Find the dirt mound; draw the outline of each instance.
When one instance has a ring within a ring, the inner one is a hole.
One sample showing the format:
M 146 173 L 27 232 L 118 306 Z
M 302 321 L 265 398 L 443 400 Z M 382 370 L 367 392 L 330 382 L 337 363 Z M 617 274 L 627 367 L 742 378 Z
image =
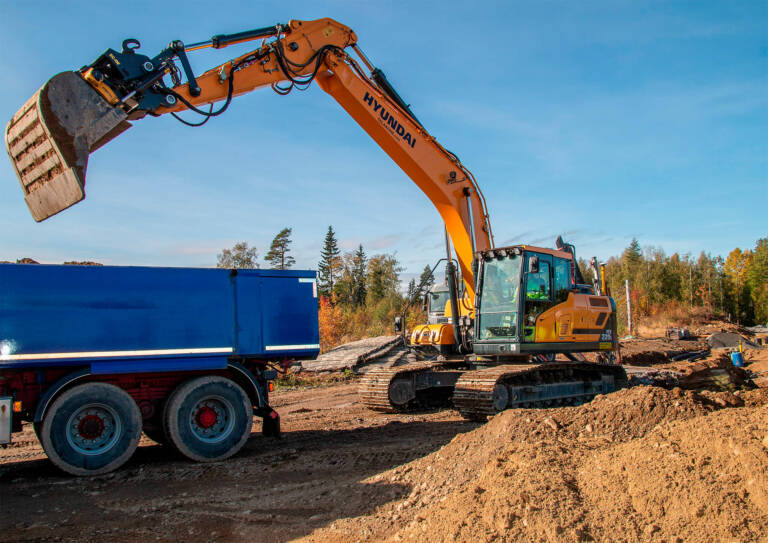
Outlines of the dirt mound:
M 734 391 L 749 385 L 749 374 L 742 368 L 734 366 L 728 354 L 721 351 L 717 351 L 704 359 L 693 362 L 681 361 L 662 366 L 663 368 L 673 370 L 681 374 L 679 381 L 681 388 L 696 390 L 727 390 Z
M 768 458 L 735 471 L 724 455 L 722 446 L 709 452 L 709 439 L 698 435 L 714 427 L 714 440 L 732 436 L 753 461 L 757 445 L 768 432 L 768 409 L 727 409 L 719 426 L 708 422 L 722 406 L 743 405 L 745 401 L 729 393 L 706 396 L 690 391 L 637 387 L 597 398 L 589 404 L 567 408 L 506 411 L 471 432 L 458 436 L 436 453 L 363 481 L 369 485 L 402 484 L 411 492 L 363 517 L 339 520 L 307 537 L 307 541 L 410 540 L 442 541 L 527 540 L 577 541 L 592 538 L 603 540 L 634 540 L 677 536 L 658 516 L 663 514 L 649 505 L 641 505 L 643 496 L 649 504 L 656 495 L 633 495 L 638 487 L 620 467 L 629 470 L 650 460 L 653 467 L 643 467 L 644 478 L 649 470 L 666 471 L 657 451 L 660 438 L 677 444 L 675 450 L 664 444 L 663 454 L 678 454 L 668 472 L 681 480 L 672 485 L 662 478 L 662 488 L 668 495 L 700 492 L 723 469 L 737 494 L 743 487 L 751 492 L 759 477 L 751 484 L 744 474 L 748 469 L 765 469 Z M 733 519 L 751 519 L 743 529 L 736 530 L 740 538 L 768 525 L 768 514 L 743 496 L 726 513 Z M 685 454 L 694 447 L 702 447 L 696 462 L 709 455 L 713 458 L 711 467 L 701 472 L 684 470 Z M 723 522 L 723 516 L 694 517 L 690 525 L 704 531 L 710 522 Z M 621 514 L 629 515 L 632 527 L 613 532 L 612 525 Z M 705 514 L 717 508 L 724 495 L 710 496 Z M 638 509 L 632 510 L 621 495 L 631 495 Z M 723 426 L 733 414 L 743 414 L 738 423 Z M 600 455 L 616 454 L 617 461 Z M 686 432 L 697 437 L 688 439 Z
M 768 388 L 759 388 L 759 389 L 741 392 L 740 396 L 747 407 L 753 407 L 768 406 Z
M 103 264 L 97 262 L 91 261 L 67 261 L 63 263 L 63 265 L 67 265 L 88 266 L 103 266 Z
M 708 344 L 702 340 L 679 340 L 664 338 L 656 338 L 650 339 L 634 338 L 621 341 L 621 347 L 622 365 L 644 366 L 665 363 L 673 360 L 677 357 L 683 356 L 687 353 L 699 352 L 709 350 Z
M 627 540 L 680 538 L 685 541 L 724 540 L 760 540 L 768 531 L 768 409 L 743 409 L 723 411 L 706 417 L 706 421 L 690 421 L 661 425 L 646 438 L 600 452 L 579 468 L 577 485 L 584 493 L 584 509 L 590 519 L 591 534 L 597 539 Z
M 486 464 L 477 480 L 421 514 L 398 535 L 403 539 L 485 541 L 503 540 L 569 541 L 730 540 L 757 540 L 768 531 L 768 457 L 764 440 L 768 442 L 768 411 L 755 409 L 715 413 L 708 416 L 706 426 L 695 420 L 664 423 L 643 438 L 591 452 L 586 447 L 574 448 L 557 439 L 515 444 Z

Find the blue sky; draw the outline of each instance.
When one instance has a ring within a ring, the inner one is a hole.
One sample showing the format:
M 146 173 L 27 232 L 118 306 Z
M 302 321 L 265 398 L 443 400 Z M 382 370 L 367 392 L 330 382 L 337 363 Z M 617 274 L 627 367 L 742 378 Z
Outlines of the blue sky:
M 332 17 L 356 30 L 361 48 L 389 77 L 430 132 L 473 171 L 487 199 L 497 245 L 522 242 L 551 246 L 557 234 L 566 234 L 581 256 L 618 254 L 635 235 L 643 245 L 662 246 L 667 252 L 727 254 L 735 245 L 746 249 L 768 234 L 766 202 L 768 195 L 768 2 L 732 2 L 186 2 L 183 9 L 162 9 L 157 2 L 27 2 L 1 3 L 0 31 L 4 37 L 0 66 L 5 76 L 0 92 L 0 117 L 7 119 L 51 75 L 92 62 L 107 47 L 118 48 L 125 37 L 139 38 L 143 52 L 152 56 L 174 38 L 194 43 L 208 37 L 298 19 Z M 168 118 L 147 118 L 91 156 L 84 202 L 39 225 L 29 216 L 10 164 L 0 167 L 0 260 L 29 256 L 45 262 L 92 259 L 109 264 L 212 266 L 219 250 L 245 239 L 264 255 L 273 236 L 284 226 L 292 226 L 297 267 L 315 268 L 325 230 L 332 223 L 345 250 L 362 243 L 368 253 L 395 253 L 410 274 L 442 256 L 442 224 L 430 202 L 329 96 L 317 87 L 282 98 L 266 88 L 235 100 L 228 113 L 195 130 Z M 241 52 L 242 47 L 193 54 L 190 61 L 198 73 Z

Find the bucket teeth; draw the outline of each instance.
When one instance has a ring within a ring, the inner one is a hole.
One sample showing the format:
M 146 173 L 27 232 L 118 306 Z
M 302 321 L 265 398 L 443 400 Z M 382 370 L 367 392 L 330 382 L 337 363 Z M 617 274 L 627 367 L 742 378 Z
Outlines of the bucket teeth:
M 27 204 L 34 219 L 40 222 L 85 198 L 84 185 L 89 153 L 131 126 L 122 110 L 111 106 L 75 72 L 64 72 L 49 80 L 11 119 L 7 126 L 5 136 L 6 149 L 18 177 Z

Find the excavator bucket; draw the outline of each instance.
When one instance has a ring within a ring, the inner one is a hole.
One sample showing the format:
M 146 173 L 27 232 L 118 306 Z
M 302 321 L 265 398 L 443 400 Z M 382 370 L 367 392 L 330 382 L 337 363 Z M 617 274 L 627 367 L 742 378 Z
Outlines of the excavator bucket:
M 130 127 L 126 113 L 119 107 L 113 107 L 76 72 L 64 72 L 55 76 L 27 101 L 8 123 L 5 136 L 6 148 L 21 185 L 27 205 L 34 219 L 39 222 L 75 204 L 85 197 L 84 186 L 89 154 Z

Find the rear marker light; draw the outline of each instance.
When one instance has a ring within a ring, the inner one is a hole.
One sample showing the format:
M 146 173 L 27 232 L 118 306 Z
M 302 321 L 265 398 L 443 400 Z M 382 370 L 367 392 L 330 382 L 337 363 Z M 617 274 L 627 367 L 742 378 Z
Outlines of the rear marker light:
M 13 402 L 13 411 L 17 413 L 20 413 L 22 410 L 22 402 L 20 401 L 17 401 Z
M 274 388 L 274 383 L 270 382 L 268 384 L 268 388 L 269 392 L 273 392 L 275 387 Z

